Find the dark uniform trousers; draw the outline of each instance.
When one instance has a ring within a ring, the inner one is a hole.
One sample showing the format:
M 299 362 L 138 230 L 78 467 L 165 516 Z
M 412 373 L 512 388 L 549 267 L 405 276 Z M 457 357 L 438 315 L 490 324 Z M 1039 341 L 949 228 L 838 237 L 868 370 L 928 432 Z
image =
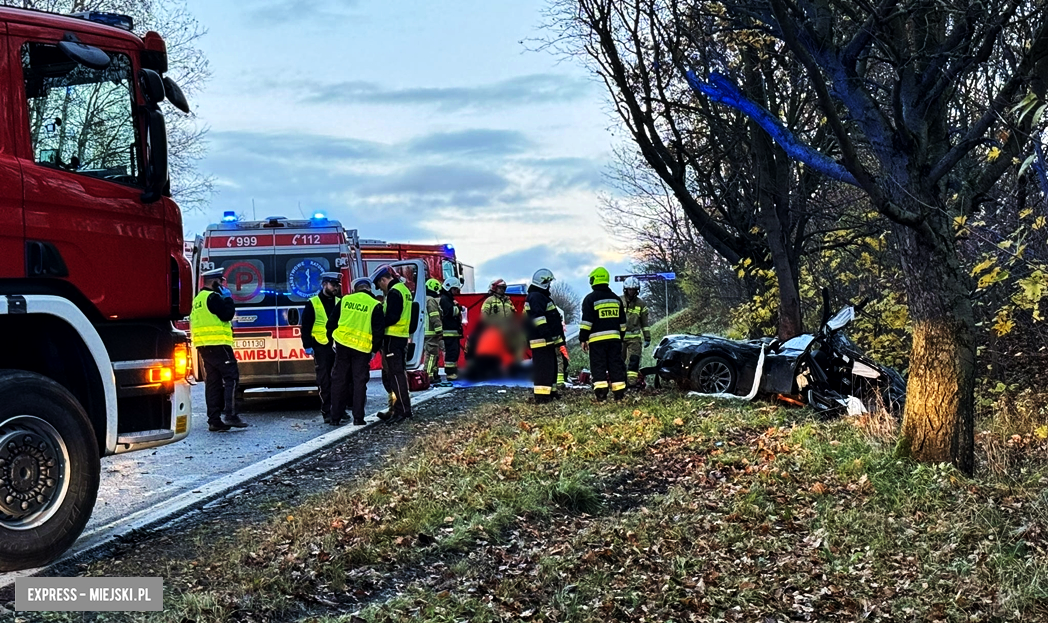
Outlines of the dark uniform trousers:
M 450 380 L 457 380 L 458 370 L 458 363 L 461 351 L 461 337 L 455 336 L 453 337 L 444 337 L 445 376 Z
M 340 423 L 348 406 L 352 406 L 353 422 L 358 425 L 364 423 L 368 381 L 370 377 L 370 363 L 372 359 L 372 353 L 365 353 L 336 343 L 333 357 L 334 361 L 331 376 L 332 408 L 330 422 Z
M 552 400 L 557 379 L 559 351 L 554 345 L 532 348 L 532 360 L 534 393 L 536 403 L 543 403 Z
M 332 372 L 335 361 L 335 353 L 330 343 L 326 345 L 316 344 L 313 355 L 316 377 L 321 403 L 321 412 L 325 421 L 330 420 L 332 401 Z
M 239 369 L 233 350 L 230 346 L 202 346 L 197 348 L 203 362 L 205 377 L 205 399 L 208 424 L 220 424 L 222 414 L 231 417 L 236 414 L 235 394 L 239 381 Z
M 405 418 L 412 416 L 409 387 L 406 372 L 406 354 L 408 342 L 407 338 L 393 337 L 387 336 L 383 338 L 382 349 L 383 370 L 387 389 L 395 394 L 396 401 L 393 408 L 394 414 Z
M 622 357 L 622 341 L 618 339 L 608 339 L 589 343 L 589 353 L 591 373 L 596 397 L 600 400 L 606 399 L 610 388 L 616 400 L 622 399 L 625 393 L 627 376 L 625 363 Z

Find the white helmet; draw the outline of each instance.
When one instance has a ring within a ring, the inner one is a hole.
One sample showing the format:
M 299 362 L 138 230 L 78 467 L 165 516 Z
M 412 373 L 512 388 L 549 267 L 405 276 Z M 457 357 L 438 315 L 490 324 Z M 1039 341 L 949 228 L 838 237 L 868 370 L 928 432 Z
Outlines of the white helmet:
M 536 286 L 545 290 L 549 290 L 551 282 L 555 280 L 553 273 L 549 270 L 544 268 L 536 271 L 533 276 L 532 281 L 532 285 Z
M 449 277 L 444 281 L 443 286 L 444 289 L 449 291 L 454 288 L 462 289 L 461 281 L 455 277 Z
M 631 289 L 640 291 L 641 286 L 640 281 L 635 277 L 630 277 L 625 280 L 624 286 L 624 290 L 629 290 Z

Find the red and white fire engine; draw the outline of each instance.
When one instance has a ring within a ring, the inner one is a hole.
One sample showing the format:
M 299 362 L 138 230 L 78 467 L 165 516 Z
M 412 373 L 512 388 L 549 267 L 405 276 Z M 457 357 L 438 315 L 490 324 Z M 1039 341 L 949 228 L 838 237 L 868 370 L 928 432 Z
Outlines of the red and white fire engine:
M 13 8 L 0 8 L 0 571 L 36 567 L 55 559 L 75 541 L 90 518 L 100 482 L 100 456 L 150 448 L 183 439 L 190 431 L 187 339 L 170 322 L 189 313 L 192 294 L 190 265 L 184 257 L 180 208 L 170 199 L 163 99 L 186 112 L 189 108 L 177 86 L 168 77 L 165 41 L 153 31 L 136 37 L 130 17 L 100 12 L 66 16 Z

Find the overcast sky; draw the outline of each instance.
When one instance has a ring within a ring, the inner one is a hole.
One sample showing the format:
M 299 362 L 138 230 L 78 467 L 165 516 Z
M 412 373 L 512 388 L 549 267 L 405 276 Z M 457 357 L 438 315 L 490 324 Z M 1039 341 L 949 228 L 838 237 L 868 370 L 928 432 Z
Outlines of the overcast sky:
M 255 200 L 257 218 L 321 210 L 366 237 L 401 242 L 454 244 L 460 260 L 477 267 L 477 289 L 497 275 L 513 283 L 527 280 L 535 269 L 545 266 L 585 295 L 587 274 L 597 263 L 622 273 L 629 264 L 619 245 L 602 226 L 596 207 L 613 141 L 602 88 L 577 65 L 542 52 L 527 52 L 522 40 L 539 38 L 544 0 L 246 0 L 232 1 L 189 0 L 189 9 L 210 32 L 201 42 L 215 77 L 193 104 L 202 122 L 210 127 L 210 152 L 201 168 L 217 177 L 217 194 L 207 214 L 185 214 L 187 233 L 198 233 L 229 209 L 251 216 L 251 199 Z

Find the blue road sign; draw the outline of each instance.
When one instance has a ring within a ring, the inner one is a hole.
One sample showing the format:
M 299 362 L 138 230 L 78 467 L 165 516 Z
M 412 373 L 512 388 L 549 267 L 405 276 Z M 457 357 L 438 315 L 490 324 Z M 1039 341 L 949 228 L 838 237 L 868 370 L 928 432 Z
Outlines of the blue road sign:
M 623 282 L 627 279 L 632 277 L 637 279 L 640 281 L 669 281 L 677 279 L 675 273 L 671 272 L 666 272 L 662 273 L 633 274 L 623 275 L 619 275 L 615 276 L 615 282 Z

